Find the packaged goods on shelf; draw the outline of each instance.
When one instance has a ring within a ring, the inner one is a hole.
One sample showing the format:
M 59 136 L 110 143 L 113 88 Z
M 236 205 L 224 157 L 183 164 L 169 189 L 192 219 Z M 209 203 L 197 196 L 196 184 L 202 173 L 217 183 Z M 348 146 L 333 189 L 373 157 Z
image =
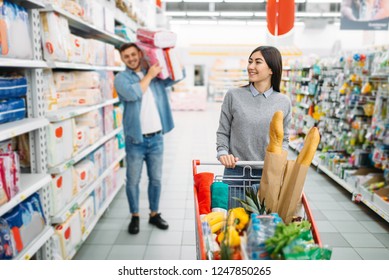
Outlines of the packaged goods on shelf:
M 19 192 L 20 188 L 20 170 L 19 155 L 15 152 L 9 151 L 0 154 L 0 186 L 4 191 L 7 197 L 7 201 L 13 198 Z
M 113 93 L 114 89 L 113 83 L 114 79 L 114 75 L 112 71 L 98 71 L 98 72 L 100 76 L 100 89 L 104 100 L 109 100 L 114 98 Z
M 124 149 L 125 145 L 125 141 L 124 132 L 122 131 L 116 135 L 116 137 L 118 141 L 118 149 Z
M 86 56 L 87 56 L 87 60 L 86 63 L 93 65 L 98 65 L 102 66 L 106 65 L 106 44 L 103 42 L 98 40 L 92 39 L 87 39 L 88 44 L 88 48 Z
M 115 159 L 115 138 L 111 139 L 104 144 L 106 155 L 105 157 L 106 161 L 106 166 L 109 166 Z
M 55 86 L 56 91 L 68 91 L 74 89 L 75 89 L 75 82 L 74 71 L 64 72 L 60 71 L 57 71 L 53 72 L 53 78 Z
M 11 229 L 9 225 L 6 220 L 0 217 L 0 260 L 12 259 L 16 254 L 16 248 L 14 247 L 14 243 L 12 234 Z
M 14 246 L 16 248 L 16 252 L 19 253 L 35 239 L 43 230 L 45 226 L 45 219 L 42 206 L 41 205 L 40 198 L 39 194 L 35 193 L 25 200 L 16 206 L 10 211 L 6 213 L 3 217 L 7 222 L 12 231 Z
M 62 258 L 67 259 L 80 243 L 82 239 L 81 218 L 79 208 L 63 223 L 55 226 L 55 234 L 59 236 L 61 246 Z
M 90 133 L 90 129 L 88 126 L 76 125 L 75 130 L 76 135 L 75 144 L 75 151 L 81 150 L 86 147 L 90 145 L 90 141 L 89 137 Z
M 115 26 L 115 34 L 121 37 L 130 42 L 135 42 L 136 40 L 136 35 L 129 27 L 122 25 L 118 25 L 120 26 Z
M 57 91 L 56 89 L 52 70 L 45 69 L 44 71 L 43 69 L 43 95 L 46 105 L 46 109 L 49 113 L 49 111 L 54 111 L 58 109 Z
M 76 191 L 77 189 L 77 193 L 79 192 L 96 178 L 95 167 L 93 162 L 87 159 L 85 159 L 75 165 L 74 166 L 75 186 Z
M 0 123 L 4 123 L 11 122 L 19 120 L 24 119 L 26 114 L 26 108 L 25 99 L 19 98 L 12 98 L 14 99 L 0 100 Z
M 105 156 L 105 150 L 104 146 L 102 146 L 90 154 L 89 155 L 87 158 L 94 163 L 95 173 L 98 176 L 100 176 L 105 170 L 107 168 Z
M 70 48 L 70 43 L 68 39 L 70 35 L 69 27 L 67 19 L 53 12 L 47 12 L 45 13 L 40 13 L 41 22 L 42 38 L 42 42 L 44 54 L 44 59 L 47 61 L 68 61 L 68 55 Z
M 115 48 L 114 46 L 110 44 L 106 44 L 106 65 L 108 66 L 112 66 L 112 67 L 116 66 L 115 63 Z
M 114 172 L 110 174 L 104 179 L 104 185 L 105 183 L 107 193 L 107 197 L 110 197 L 114 192 L 116 188 L 116 181 L 115 176 L 116 174 Z
M 122 67 L 120 66 L 124 67 L 124 63 L 122 61 L 120 56 L 120 52 L 116 49 L 114 51 L 114 64 L 115 64 L 114 66 L 118 67 Z
M 80 4 L 75 1 L 69 0 L 63 0 L 62 3 L 62 8 L 69 12 L 70 13 L 81 18 L 84 12 L 84 11 Z
M 114 129 L 114 115 L 113 110 L 114 112 L 114 106 L 112 105 L 108 105 L 103 108 L 104 132 L 104 134 L 107 134 L 113 131 Z
M 160 73 L 159 73 L 157 77 L 163 79 L 165 79 L 169 77 L 169 71 L 166 62 L 163 50 L 161 48 L 157 48 L 142 42 L 137 42 L 137 46 L 142 50 L 144 57 L 146 60 L 149 66 L 153 65 L 157 63 L 159 64 L 159 65 L 162 69 Z
M 115 16 L 114 12 L 111 8 L 105 7 L 104 8 L 104 30 L 105 30 L 113 34 L 115 34 Z
M 122 125 L 123 115 L 123 111 L 122 106 L 114 106 L 113 114 L 114 120 L 114 127 L 115 129 L 121 127 Z
M 96 27 L 102 30 L 104 30 L 104 9 L 102 5 L 96 1 L 92 1 L 90 2 L 91 8 L 91 14 L 92 24 Z
M 83 63 L 86 61 L 85 56 L 86 50 L 88 46 L 88 41 L 85 39 L 81 37 L 71 34 L 69 34 L 69 58 L 68 60 L 73 62 L 74 63 Z
M 98 110 L 93 110 L 89 112 L 75 117 L 75 121 L 77 125 L 85 125 L 91 128 L 102 126 L 103 120 L 102 109 L 96 109 Z
M 103 137 L 103 126 L 102 124 L 98 124 L 100 125 L 95 127 L 90 128 L 90 135 L 89 137 L 90 141 L 90 145 L 94 144 L 95 143 L 101 138 Z
M 58 213 L 72 200 L 74 196 L 73 191 L 74 193 L 74 188 L 73 181 L 74 183 L 73 174 L 73 167 L 70 168 L 63 172 L 59 174 L 52 175 L 52 180 L 50 184 L 50 216 L 54 216 Z
M 171 48 L 175 47 L 177 39 L 177 35 L 175 33 L 168 30 L 154 30 L 143 28 L 138 28 L 136 32 L 137 38 L 140 41 L 146 44 L 153 46 L 157 48 Z
M 100 103 L 103 101 L 100 89 L 75 89 L 77 90 L 73 90 L 68 93 L 69 94 L 68 98 L 70 99 L 70 106 L 82 106 L 95 105 Z
M 88 229 L 92 222 L 94 217 L 95 217 L 95 213 L 94 208 L 95 210 L 94 204 L 94 200 L 92 196 L 88 196 L 88 198 L 81 204 L 80 209 L 81 220 L 82 228 L 83 229 L 82 232 L 85 232 L 86 229 Z
M 15 74 L 6 75 L 2 74 L 0 77 L 0 99 L 5 99 L 21 97 L 26 96 L 27 92 L 27 80 L 23 75 Z
M 99 184 L 95 189 L 93 193 L 94 199 L 95 211 L 96 213 L 100 210 L 106 199 L 106 189 L 104 184 Z
M 30 35 L 29 28 L 29 19 L 27 11 L 22 7 L 18 6 L 18 5 L 5 0 L 2 5 L 2 14 L 1 18 L 2 26 L 2 35 L 0 45 L 0 56 L 15 58 L 28 59 L 32 58 L 32 48 Z
M 54 123 L 50 123 L 47 127 L 47 142 L 48 162 L 48 166 L 52 167 L 65 161 L 70 159 L 74 152 L 75 132 L 75 128 L 74 119 L 70 119 Z

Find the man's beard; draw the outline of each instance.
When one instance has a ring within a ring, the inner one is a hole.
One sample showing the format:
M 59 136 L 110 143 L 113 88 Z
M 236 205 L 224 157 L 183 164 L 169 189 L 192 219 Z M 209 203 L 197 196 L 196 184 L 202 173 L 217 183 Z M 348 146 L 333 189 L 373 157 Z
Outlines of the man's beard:
M 129 67 L 128 65 L 128 68 L 132 69 L 130 70 L 134 70 L 138 69 L 139 65 L 140 67 L 141 62 L 140 59 L 135 67 Z

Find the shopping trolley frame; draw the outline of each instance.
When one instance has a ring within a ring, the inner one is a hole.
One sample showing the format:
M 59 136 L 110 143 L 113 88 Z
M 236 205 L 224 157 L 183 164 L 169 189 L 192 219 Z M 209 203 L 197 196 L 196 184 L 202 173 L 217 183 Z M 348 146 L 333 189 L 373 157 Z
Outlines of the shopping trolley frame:
M 196 226 L 195 230 L 196 234 L 196 249 L 197 259 L 205 260 L 207 259 L 201 222 L 199 210 L 197 191 L 194 185 L 194 193 L 195 215 L 195 220 Z M 304 193 L 302 195 L 302 204 L 305 212 L 305 216 L 307 220 L 311 223 L 311 230 L 315 243 L 320 247 L 322 247 L 322 243 L 320 237 L 313 215 L 306 197 Z M 250 173 L 251 175 L 251 167 L 263 168 L 264 161 L 238 161 L 235 166 L 240 166 L 245 168 L 249 166 Z M 193 174 L 194 177 L 198 172 L 197 167 L 201 165 L 212 165 L 221 166 L 221 163 L 216 161 L 212 162 L 203 162 L 199 160 L 193 160 L 192 162 Z M 225 177 L 226 180 L 237 179 L 244 181 L 248 179 L 238 178 L 233 176 L 231 177 Z M 216 179 L 216 177 L 221 178 L 221 175 L 216 175 L 214 179 Z M 249 184 L 251 186 L 251 180 Z M 257 180 L 261 178 L 256 178 Z M 241 175 L 244 176 L 244 174 Z

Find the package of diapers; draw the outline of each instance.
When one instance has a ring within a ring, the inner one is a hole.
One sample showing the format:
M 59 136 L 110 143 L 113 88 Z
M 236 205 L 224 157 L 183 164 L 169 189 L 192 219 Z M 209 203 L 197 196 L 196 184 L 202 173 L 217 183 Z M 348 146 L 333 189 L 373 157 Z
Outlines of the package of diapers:
M 145 43 L 137 42 L 137 46 L 141 49 L 145 59 L 150 67 L 152 65 L 158 63 L 162 70 L 158 75 L 157 77 L 161 79 L 165 79 L 169 77 L 169 72 L 168 68 L 163 51 L 161 48 L 157 48 L 146 44 Z
M 77 191 L 78 192 L 90 184 L 96 177 L 95 169 L 94 164 L 93 162 L 87 159 L 85 159 L 74 165 L 75 186 Z
M 184 78 L 183 74 L 183 70 L 177 52 L 174 48 L 169 48 L 171 49 L 164 49 L 164 52 L 168 67 L 171 79 L 175 81 L 180 80 Z
M 73 166 L 65 171 L 59 174 L 55 174 L 51 175 L 52 179 L 50 186 L 50 215 L 53 216 L 62 210 L 73 198 Z
M 100 90 L 101 89 L 75 89 L 70 92 L 70 97 L 69 95 L 71 107 L 72 106 L 86 106 L 98 104 L 102 102 L 102 96 Z
M 177 38 L 176 34 L 168 30 L 153 30 L 145 28 L 138 28 L 136 32 L 137 38 L 140 41 L 158 48 L 171 48 L 175 46 Z
M 68 42 L 69 46 L 69 61 L 71 61 L 75 63 L 86 63 L 86 60 L 85 49 L 87 46 L 86 40 L 84 38 L 71 34 L 69 34 Z
M 70 71 L 71 72 L 55 71 L 53 73 L 53 77 L 56 90 L 57 91 L 61 92 L 62 91 L 69 91 L 73 89 L 75 89 L 75 83 L 74 72 Z
M 76 125 L 76 129 L 75 131 L 76 135 L 75 140 L 75 147 L 76 151 L 79 151 L 83 149 L 88 146 L 89 146 L 90 142 L 89 139 L 90 129 L 88 126 L 82 125 Z
M 63 259 L 68 259 L 74 252 L 75 248 L 79 245 L 82 240 L 81 217 L 78 209 L 63 223 L 55 226 L 55 234 L 59 237 L 61 246 L 62 256 Z
M 92 196 L 88 196 L 88 198 L 81 204 L 80 209 L 81 220 L 83 231 L 84 232 L 88 229 L 92 222 L 95 215 L 94 202 L 94 200 Z
M 98 72 L 90 71 L 75 71 L 73 72 L 74 78 L 74 88 L 77 89 L 96 89 L 100 88 L 100 76 Z
M 48 167 L 52 167 L 70 159 L 72 156 L 74 151 L 75 135 L 75 128 L 74 119 L 68 119 L 63 121 L 54 123 L 50 123 L 47 127 L 47 135 Z
M 79 125 L 83 125 L 87 126 L 91 128 L 99 126 L 102 122 L 103 117 L 102 115 L 102 111 L 99 109 L 97 109 L 81 115 L 75 117 L 76 124 Z

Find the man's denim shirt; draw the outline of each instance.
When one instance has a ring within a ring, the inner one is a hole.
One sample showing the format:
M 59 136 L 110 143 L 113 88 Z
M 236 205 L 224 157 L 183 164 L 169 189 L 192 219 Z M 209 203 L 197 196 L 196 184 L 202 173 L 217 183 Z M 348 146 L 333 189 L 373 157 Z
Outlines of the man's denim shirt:
M 114 85 L 120 100 L 124 104 L 123 122 L 123 126 L 125 137 L 133 143 L 136 144 L 144 142 L 141 129 L 140 117 L 141 103 L 143 94 L 140 85 L 140 78 L 134 71 L 126 67 L 126 70 L 117 74 L 114 81 Z M 162 133 L 164 134 L 170 131 L 174 128 L 174 123 L 169 101 L 168 93 L 166 88 L 169 87 L 178 82 L 179 81 L 174 81 L 169 78 L 164 80 L 153 78 L 149 86 L 154 95 L 161 120 L 162 126 Z M 141 71 L 146 75 L 146 69 Z M 185 70 L 184 72 L 184 78 L 185 76 Z

